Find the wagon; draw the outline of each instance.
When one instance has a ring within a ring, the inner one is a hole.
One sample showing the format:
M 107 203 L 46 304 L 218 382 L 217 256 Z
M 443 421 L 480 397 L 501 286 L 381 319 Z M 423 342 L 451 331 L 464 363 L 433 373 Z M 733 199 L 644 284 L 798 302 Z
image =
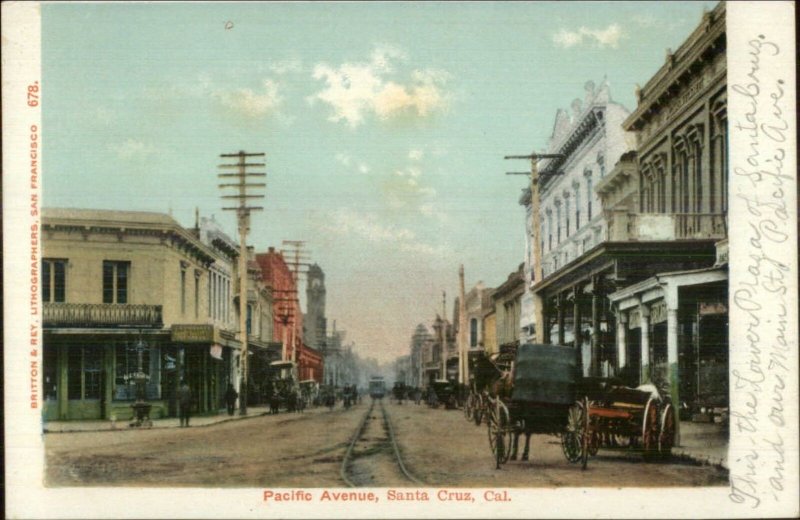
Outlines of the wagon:
M 633 388 L 626 387 L 602 380 L 596 380 L 584 385 L 594 387 L 589 393 L 588 419 L 589 437 L 589 455 L 595 455 L 599 448 L 629 448 L 641 450 L 646 459 L 658 457 L 665 458 L 669 456 L 674 443 L 676 418 L 674 409 L 667 396 L 668 392 L 659 389 L 654 385 L 648 384 Z
M 456 409 L 456 387 L 454 383 L 445 379 L 441 379 L 439 380 L 435 380 L 431 385 L 431 399 L 429 399 L 429 405 L 434 408 L 438 407 L 439 404 L 444 403 L 446 409 Z
M 509 354 L 511 361 L 495 383 L 488 405 L 488 439 L 497 468 L 511 458 L 515 458 L 519 436 L 524 433 L 526 437 L 525 451 L 521 458 L 527 459 L 530 437 L 532 433 L 560 436 L 562 449 L 567 460 L 572 463 L 580 462 L 585 470 L 589 450 L 588 397 L 580 393 L 582 389 L 582 377 L 580 365 L 580 351 L 570 347 L 539 344 L 522 344 Z
M 468 395 L 466 397 L 463 409 L 465 417 L 468 421 L 474 421 L 476 426 L 480 426 L 484 419 L 488 414 L 488 408 L 491 385 L 501 376 L 505 367 L 501 360 L 498 360 L 498 355 L 491 357 L 481 352 L 475 358 L 471 372 Z

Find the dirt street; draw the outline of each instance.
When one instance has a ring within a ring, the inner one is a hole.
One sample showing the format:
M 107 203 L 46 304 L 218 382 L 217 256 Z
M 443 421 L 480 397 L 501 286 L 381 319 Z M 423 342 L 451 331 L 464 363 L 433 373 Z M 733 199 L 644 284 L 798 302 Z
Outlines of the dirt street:
M 370 404 L 366 401 L 346 411 L 339 406 L 331 413 L 325 408 L 314 409 L 302 414 L 282 414 L 234 421 L 203 427 L 81 433 L 47 434 L 45 438 L 47 485 L 265 487 L 345 487 L 339 473 L 342 459 L 349 443 Z M 531 439 L 531 461 L 510 463 L 495 471 L 485 426 L 467 422 L 460 410 L 434 410 L 407 402 L 400 406 L 386 400 L 386 404 L 408 471 L 429 486 L 495 487 L 604 486 L 693 486 L 726 485 L 727 473 L 716 468 L 675 461 L 668 463 L 644 463 L 638 454 L 601 451 L 590 459 L 587 471 L 565 461 L 558 438 L 538 435 Z M 390 477 L 391 482 L 378 482 L 384 473 L 360 466 L 375 458 L 360 457 L 352 469 L 355 476 L 371 474 L 376 476 L 361 484 L 378 487 L 412 485 Z M 360 450 L 371 450 L 369 443 L 386 435 L 377 421 L 365 435 L 366 443 Z M 390 457 L 384 446 L 380 456 Z
M 640 486 L 706 486 L 727 484 L 727 472 L 716 468 L 678 461 L 651 463 L 644 463 L 640 454 L 625 452 L 600 450 L 596 457 L 590 457 L 587 470 L 582 472 L 580 465 L 568 463 L 563 454 L 559 437 L 533 434 L 530 443 L 530 461 L 510 461 L 497 471 L 489 444 L 486 424 L 478 426 L 466 420 L 461 410 L 430 409 L 426 405 L 388 404 L 406 464 L 410 472 L 431 486 L 495 487 L 579 487 L 600 486 L 617 487 Z M 523 450 L 524 436 L 520 436 L 519 451 Z
M 89 485 L 259 487 L 296 487 L 345 486 L 339 475 L 342 456 L 366 408 L 365 403 L 345 411 L 340 406 L 331 412 L 324 408 L 317 408 L 304 413 L 263 416 L 201 427 L 108 432 L 49 434 L 45 436 L 47 485 Z

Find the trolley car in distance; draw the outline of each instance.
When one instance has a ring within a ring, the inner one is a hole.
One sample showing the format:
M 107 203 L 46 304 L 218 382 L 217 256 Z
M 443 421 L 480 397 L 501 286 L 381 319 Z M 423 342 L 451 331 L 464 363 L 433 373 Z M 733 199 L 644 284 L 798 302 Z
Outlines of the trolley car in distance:
M 372 376 L 369 382 L 369 394 L 372 399 L 382 399 L 386 392 L 386 387 L 384 379 L 382 376 Z

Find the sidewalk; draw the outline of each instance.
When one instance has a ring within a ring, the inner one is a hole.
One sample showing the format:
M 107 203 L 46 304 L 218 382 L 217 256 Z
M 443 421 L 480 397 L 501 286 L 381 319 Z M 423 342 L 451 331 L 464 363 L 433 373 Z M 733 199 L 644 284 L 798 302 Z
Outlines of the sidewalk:
M 728 457 L 729 435 L 727 429 L 720 424 L 685 422 L 681 421 L 680 426 L 680 446 L 673 447 L 672 452 L 674 456 L 687 458 L 705 464 L 720 466 L 728 470 Z
M 135 428 L 129 426 L 129 421 L 92 420 L 77 420 L 73 421 L 48 421 L 43 424 L 43 432 L 48 433 L 113 431 L 131 431 L 149 428 Z M 242 416 L 237 409 L 232 417 L 225 412 L 214 415 L 199 415 L 190 417 L 190 427 L 202 427 L 229 421 L 245 419 L 266 415 L 269 410 L 269 406 L 253 406 L 247 408 L 247 415 Z M 176 417 L 153 420 L 152 428 L 179 428 L 179 419 Z

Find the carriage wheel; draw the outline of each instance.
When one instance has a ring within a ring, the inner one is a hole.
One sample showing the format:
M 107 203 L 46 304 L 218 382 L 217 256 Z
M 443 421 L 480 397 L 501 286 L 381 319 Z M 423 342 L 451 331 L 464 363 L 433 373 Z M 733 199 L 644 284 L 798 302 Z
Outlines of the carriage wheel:
M 505 404 L 498 398 L 495 402 L 491 404 L 491 410 L 488 416 L 488 434 L 490 446 L 496 462 L 497 469 L 499 469 L 500 465 L 508 461 L 510 455 L 512 439 L 512 431 L 509 411 Z
M 586 421 L 584 403 L 579 400 L 568 409 L 566 431 L 562 433 L 561 440 L 562 450 L 567 460 L 572 463 L 576 463 L 582 460 L 583 433 Z
M 467 421 L 471 421 L 473 412 L 474 400 L 474 396 L 471 392 L 467 397 L 463 409 L 465 417 Z
M 657 404 L 653 398 L 650 398 L 645 407 L 642 423 L 642 444 L 643 454 L 646 459 L 649 459 L 658 452 L 659 432 L 659 426 Z
M 486 414 L 486 400 L 482 395 L 477 395 L 474 401 L 473 412 L 473 419 L 476 426 L 479 426 Z
M 675 416 L 674 409 L 671 404 L 667 404 L 664 409 L 661 416 L 658 445 L 659 456 L 665 459 L 669 458 L 671 454 L 671 450 L 674 445 L 675 431 Z

